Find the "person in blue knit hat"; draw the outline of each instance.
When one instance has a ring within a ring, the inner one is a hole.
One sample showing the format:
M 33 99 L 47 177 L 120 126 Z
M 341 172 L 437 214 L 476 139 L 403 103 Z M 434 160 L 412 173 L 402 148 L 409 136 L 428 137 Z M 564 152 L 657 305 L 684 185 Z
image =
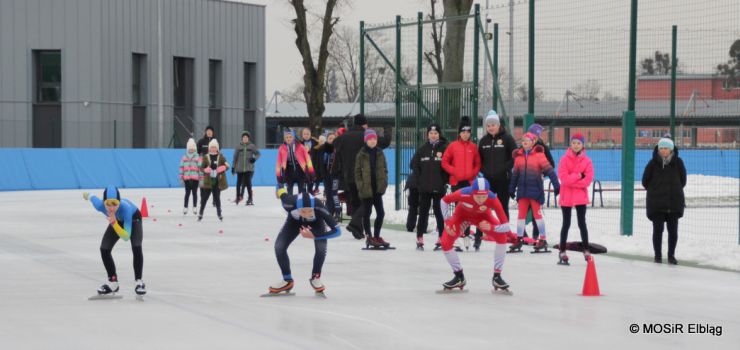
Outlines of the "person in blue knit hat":
M 685 204 L 685 198 L 683 189 L 686 185 L 687 179 L 686 169 L 670 136 L 660 139 L 654 149 L 652 158 L 645 167 L 642 178 L 642 185 L 647 190 L 646 203 L 647 218 L 653 222 L 653 235 L 654 259 L 655 263 L 662 263 L 662 236 L 665 225 L 668 232 L 668 262 L 674 265 L 678 264 L 675 253 L 678 237 L 678 221 L 683 215 Z

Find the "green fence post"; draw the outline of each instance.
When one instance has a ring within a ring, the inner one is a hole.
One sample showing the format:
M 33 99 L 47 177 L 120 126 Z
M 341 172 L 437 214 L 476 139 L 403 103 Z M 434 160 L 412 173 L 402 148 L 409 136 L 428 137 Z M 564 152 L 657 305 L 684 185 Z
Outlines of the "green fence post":
M 472 140 L 477 141 L 478 117 L 478 107 L 479 98 L 478 94 L 479 88 L 479 68 L 480 28 L 480 4 L 475 3 L 474 8 L 475 13 L 474 22 L 474 37 L 473 70 L 473 84 L 471 94 L 472 105 L 471 112 L 472 133 L 471 138 Z
M 672 137 L 676 140 L 675 128 L 676 108 L 676 89 L 677 51 L 677 26 L 673 24 L 672 29 L 672 34 L 671 75 L 671 90 L 670 123 L 670 132 Z
M 498 30 L 498 23 L 494 23 L 493 42 L 493 71 L 492 78 L 493 82 L 492 86 L 492 109 L 498 112 L 498 91 L 496 88 L 498 81 Z
M 113 123 L 113 134 L 114 132 L 113 139 L 113 148 L 117 148 L 117 120 L 114 120 Z
M 402 143 L 400 137 L 400 129 L 401 125 L 400 121 L 401 107 L 400 93 L 401 69 L 401 16 L 396 15 L 396 45 L 395 94 L 395 126 L 396 124 L 395 133 L 395 166 L 396 170 L 395 189 L 395 210 L 400 210 L 401 206 L 401 153 Z
M 637 20 L 638 0 L 631 0 L 630 39 L 629 74 L 628 97 L 628 110 L 623 113 L 622 144 L 622 181 L 620 223 L 620 231 L 621 235 L 631 236 L 633 232 L 634 200 L 634 182 L 635 160 L 635 139 L 636 115 L 635 111 L 636 75 L 636 51 L 637 29 Z
M 364 107 L 365 102 L 364 98 L 365 86 L 365 34 L 365 22 L 360 20 L 360 54 L 359 61 L 360 71 L 359 98 L 360 110 L 360 114 L 364 114 Z
M 423 142 L 424 138 L 420 132 L 420 122 L 422 106 L 421 87 L 422 83 L 423 47 L 422 43 L 423 39 L 423 16 L 422 12 L 418 12 L 417 17 L 417 78 L 416 101 L 417 99 L 416 112 L 415 129 L 414 134 L 419 136 L 414 138 L 416 141 L 416 147 L 418 147 L 421 142 Z
M 535 0 L 529 0 L 529 61 L 528 66 L 529 70 L 528 85 L 528 113 L 525 115 L 523 123 L 523 133 L 534 123 L 535 115 L 535 58 Z M 512 133 L 513 131 L 513 125 L 512 127 Z

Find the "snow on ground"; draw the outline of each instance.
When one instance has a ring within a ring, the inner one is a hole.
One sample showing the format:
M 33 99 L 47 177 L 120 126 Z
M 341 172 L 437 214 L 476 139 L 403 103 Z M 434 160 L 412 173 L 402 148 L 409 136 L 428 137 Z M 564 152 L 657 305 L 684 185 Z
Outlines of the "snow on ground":
M 181 213 L 182 189 L 122 189 L 123 196 L 138 204 L 145 194 L 152 217 L 144 221 L 145 280 L 150 291 L 143 302 L 134 299 L 130 244 L 120 241 L 114 251 L 124 299 L 112 301 L 87 301 L 105 277 L 98 248 L 107 221 L 81 198 L 81 191 L 2 192 L 0 198 L 2 216 L 0 231 L 0 297 L 0 349 L 372 349 L 511 349 L 528 348 L 567 349 L 579 347 L 618 349 L 735 348 L 740 340 L 740 304 L 734 301 L 740 288 L 739 273 L 653 263 L 607 256 L 595 258 L 602 297 L 580 297 L 585 268 L 585 262 L 574 255 L 571 267 L 557 266 L 555 254 L 517 254 L 507 256 L 504 277 L 512 286 L 514 296 L 492 295 L 490 282 L 493 256 L 491 245 L 484 245 L 480 253 L 461 253 L 470 292 L 457 295 L 439 295 L 434 293 L 452 274 L 440 252 L 414 251 L 413 234 L 386 229 L 383 236 L 399 249 L 392 251 L 361 251 L 361 243 L 347 234 L 330 241 L 322 278 L 327 286 L 327 299 L 315 298 L 308 284 L 314 245 L 299 237 L 290 250 L 297 296 L 281 298 L 258 298 L 280 275 L 273 252 L 273 241 L 285 217 L 270 187 L 257 188 L 254 208 L 225 204 L 224 223 L 216 221 L 214 208 L 208 207 L 203 223 Z M 593 224 L 593 240 L 615 249 L 650 254 L 649 238 L 640 234 L 628 239 L 611 234 L 616 228 Z M 680 323 L 685 334 L 632 334 L 628 327 L 645 323 Z M 688 334 L 690 323 L 722 327 L 722 335 Z M 679 241 L 678 259 L 690 259 L 692 249 L 686 236 Z M 548 223 L 557 228 L 556 211 L 548 210 Z M 400 219 L 388 203 L 388 218 Z M 588 212 L 595 222 L 600 211 Z M 223 197 L 233 197 L 232 188 Z
M 738 200 L 739 186 L 738 179 L 713 176 L 689 175 L 685 192 L 687 204 L 683 218 L 679 220 L 679 238 L 676 254 L 677 259 L 688 261 L 698 264 L 740 271 L 739 216 Z M 652 242 L 652 222 L 647 219 L 645 209 L 645 191 L 635 191 L 633 236 L 620 236 L 620 192 L 603 192 L 605 208 L 599 208 L 598 193 L 596 207 L 589 206 L 587 212 L 587 221 L 590 241 L 607 246 L 610 252 L 641 256 L 652 259 L 653 255 Z M 549 242 L 553 245 L 559 241 L 562 219 L 561 209 L 554 207 L 554 199 L 551 197 L 551 207 L 544 207 L 545 223 Z M 407 214 L 406 210 L 395 211 L 386 209 L 386 222 L 405 225 Z M 581 240 L 575 215 L 573 211 L 568 241 Z M 394 208 L 393 195 L 385 196 L 385 208 Z M 515 201 L 510 201 L 510 215 L 515 218 L 518 213 Z M 667 232 L 663 233 L 663 257 L 667 257 Z M 602 188 L 620 188 L 620 183 L 602 183 Z M 516 232 L 515 221 L 512 225 L 512 231 Z M 643 188 L 637 182 L 635 188 Z M 388 193 L 393 193 L 393 189 L 389 188 Z M 527 231 L 531 232 L 531 224 Z M 434 223 L 433 216 L 430 223 Z

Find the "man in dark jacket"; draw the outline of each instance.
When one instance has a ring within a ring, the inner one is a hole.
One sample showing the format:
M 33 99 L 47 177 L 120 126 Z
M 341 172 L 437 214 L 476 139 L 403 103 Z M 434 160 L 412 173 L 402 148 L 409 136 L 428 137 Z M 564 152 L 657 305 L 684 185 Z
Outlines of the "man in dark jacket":
M 516 142 L 512 136 L 507 131 L 501 123 L 500 118 L 494 110 L 488 112 L 484 122 L 484 127 L 487 133 L 479 140 L 478 149 L 481 159 L 481 171 L 488 182 L 490 183 L 492 191 L 496 193 L 506 215 L 509 220 L 509 193 L 508 189 L 514 163 L 513 152 L 517 147 Z M 478 230 L 475 237 L 474 247 L 477 252 L 481 243 L 482 233 Z
M 677 261 L 674 256 L 677 243 L 678 219 L 683 216 L 685 204 L 685 198 L 683 190 L 687 181 L 686 169 L 682 160 L 678 155 L 678 150 L 671 139 L 666 137 L 661 139 L 654 150 L 652 159 L 648 162 L 643 173 L 642 184 L 647 191 L 646 202 L 647 217 L 653 222 L 653 243 L 656 263 L 662 263 L 662 236 L 665 224 L 668 231 L 668 263 L 676 265 Z
M 448 181 L 448 175 L 441 166 L 443 155 L 447 147 L 447 141 L 441 137 L 441 129 L 438 124 L 434 123 L 427 127 L 427 135 L 428 141 L 417 150 L 412 159 L 412 168 L 417 177 L 417 184 L 419 195 L 419 213 L 417 229 L 417 250 L 423 250 L 424 243 L 423 236 L 426 232 L 428 226 L 429 212 L 430 207 L 432 207 L 435 215 L 438 238 L 436 245 L 434 249 L 437 250 L 441 248 L 441 243 L 439 240 L 442 234 L 444 226 L 444 219 L 441 208 L 440 201 L 445 194 Z
M 554 159 L 551 154 L 550 148 L 542 141 L 541 135 L 544 129 L 540 124 L 535 123 L 528 128 L 528 132 L 534 134 L 537 138 L 534 146 L 540 145 L 544 150 L 544 154 L 546 158 L 552 167 L 555 168 L 555 164 Z M 532 238 L 536 240 L 539 236 L 539 229 L 535 220 L 532 220 L 533 232 Z M 525 234 L 526 237 L 526 231 Z
M 202 156 L 208 154 L 208 146 L 211 140 L 216 138 L 214 130 L 212 126 L 209 125 L 205 128 L 204 135 L 197 143 L 197 149 L 198 153 Z
M 348 206 L 348 215 L 353 216 L 347 228 L 353 234 L 362 232 L 362 216 L 363 210 L 360 209 L 361 202 L 359 198 L 354 175 L 355 159 L 360 150 L 365 146 L 364 133 L 368 126 L 367 120 L 365 116 L 361 114 L 354 115 L 352 128 L 345 132 L 334 141 L 336 156 L 334 167 L 341 172 L 342 182 L 347 196 Z M 379 137 L 377 146 L 382 150 L 390 145 L 390 134 L 383 137 Z

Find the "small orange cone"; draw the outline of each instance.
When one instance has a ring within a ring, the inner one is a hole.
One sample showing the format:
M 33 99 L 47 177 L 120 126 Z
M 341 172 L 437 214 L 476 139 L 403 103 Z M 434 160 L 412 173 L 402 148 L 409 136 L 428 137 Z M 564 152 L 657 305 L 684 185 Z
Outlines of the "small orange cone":
M 148 209 L 146 199 L 147 198 L 143 197 L 141 205 L 140 210 L 142 218 L 146 218 L 149 217 L 148 213 Z
M 601 296 L 599 289 L 597 275 L 594 261 L 592 255 L 588 260 L 587 267 L 582 293 L 583 296 Z

